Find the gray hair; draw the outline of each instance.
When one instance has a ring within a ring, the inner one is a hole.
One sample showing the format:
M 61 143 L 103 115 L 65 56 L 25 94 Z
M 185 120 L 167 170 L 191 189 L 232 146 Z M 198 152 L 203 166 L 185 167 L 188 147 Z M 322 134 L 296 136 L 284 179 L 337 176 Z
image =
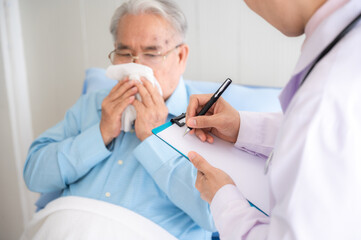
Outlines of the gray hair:
M 184 41 L 187 28 L 187 22 L 185 16 L 178 6 L 173 2 L 169 0 L 129 0 L 117 8 L 111 20 L 110 31 L 113 36 L 113 40 L 116 41 L 118 25 L 119 21 L 124 15 L 129 14 L 135 15 L 145 13 L 153 14 L 161 16 L 169 22 L 182 39 Z

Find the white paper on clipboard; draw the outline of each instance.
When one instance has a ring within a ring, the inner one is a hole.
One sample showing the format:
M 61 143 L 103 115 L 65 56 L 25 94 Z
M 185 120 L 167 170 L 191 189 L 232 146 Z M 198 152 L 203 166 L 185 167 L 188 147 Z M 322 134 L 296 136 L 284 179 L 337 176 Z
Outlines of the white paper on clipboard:
M 201 142 L 195 135 L 188 134 L 184 136 L 183 135 L 187 126 L 180 127 L 176 124 L 167 123 L 153 130 L 153 133 L 185 157 L 187 157 L 188 152 L 195 151 L 207 160 L 212 165 L 226 172 L 233 180 L 246 198 L 250 202 L 262 211 L 268 215 L 270 211 L 270 200 L 268 179 L 264 172 L 265 160 L 256 156 L 247 153 L 234 147 L 234 144 L 222 140 L 214 136 L 214 143 Z

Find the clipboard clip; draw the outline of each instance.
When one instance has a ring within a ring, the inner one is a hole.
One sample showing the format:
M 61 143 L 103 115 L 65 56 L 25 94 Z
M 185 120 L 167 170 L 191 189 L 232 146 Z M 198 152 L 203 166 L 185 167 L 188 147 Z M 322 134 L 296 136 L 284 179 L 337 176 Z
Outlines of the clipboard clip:
M 178 125 L 179 127 L 183 127 L 185 124 L 185 122 L 178 122 L 181 120 L 184 118 L 185 118 L 186 114 L 184 113 L 182 113 L 182 114 L 178 116 L 171 119 L 170 121 L 174 124 L 174 123 Z

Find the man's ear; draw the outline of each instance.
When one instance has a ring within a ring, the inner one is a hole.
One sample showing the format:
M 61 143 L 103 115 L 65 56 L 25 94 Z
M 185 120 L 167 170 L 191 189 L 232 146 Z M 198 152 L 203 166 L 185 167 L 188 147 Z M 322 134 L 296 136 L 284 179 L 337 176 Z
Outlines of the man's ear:
M 186 71 L 185 70 L 188 57 L 189 51 L 189 46 L 186 44 L 182 44 L 179 48 L 178 56 L 178 60 L 181 68 L 182 68 L 182 72 Z

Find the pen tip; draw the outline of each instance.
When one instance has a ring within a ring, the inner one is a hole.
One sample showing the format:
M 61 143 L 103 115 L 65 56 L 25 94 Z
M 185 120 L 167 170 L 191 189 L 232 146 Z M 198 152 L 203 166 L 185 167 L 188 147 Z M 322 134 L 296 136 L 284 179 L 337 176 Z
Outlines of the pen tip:
M 191 130 L 188 128 L 186 128 L 186 132 L 185 130 L 183 137 Z

